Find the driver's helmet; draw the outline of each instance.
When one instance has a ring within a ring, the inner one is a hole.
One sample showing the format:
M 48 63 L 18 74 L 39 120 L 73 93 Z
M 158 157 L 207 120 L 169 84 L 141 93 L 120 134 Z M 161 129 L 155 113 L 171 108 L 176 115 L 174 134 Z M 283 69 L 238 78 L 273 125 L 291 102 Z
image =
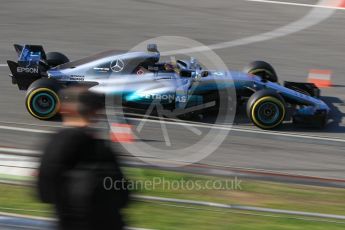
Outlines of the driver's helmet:
M 193 57 L 191 57 L 190 60 L 190 68 L 193 69 L 197 69 L 199 65 L 198 66 L 198 61 Z
M 193 57 L 191 57 L 190 62 L 190 68 L 195 71 L 195 75 L 198 75 L 201 71 L 202 69 L 199 63 L 198 64 L 198 60 Z
M 172 72 L 172 71 L 176 71 L 177 67 L 177 65 L 171 62 L 167 62 L 169 63 L 165 63 L 164 66 L 165 71 Z

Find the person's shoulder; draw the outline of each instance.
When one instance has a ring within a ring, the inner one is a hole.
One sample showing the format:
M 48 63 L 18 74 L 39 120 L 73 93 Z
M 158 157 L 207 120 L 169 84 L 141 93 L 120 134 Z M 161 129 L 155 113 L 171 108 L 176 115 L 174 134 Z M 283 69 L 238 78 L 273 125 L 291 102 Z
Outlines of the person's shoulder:
M 64 128 L 60 130 L 56 133 L 56 138 L 60 138 L 70 140 L 81 139 L 79 138 L 85 139 L 89 137 L 89 136 L 86 131 L 85 128 Z
M 57 131 L 59 132 L 55 133 L 58 135 L 78 135 L 82 134 L 82 130 L 79 128 L 63 128 Z

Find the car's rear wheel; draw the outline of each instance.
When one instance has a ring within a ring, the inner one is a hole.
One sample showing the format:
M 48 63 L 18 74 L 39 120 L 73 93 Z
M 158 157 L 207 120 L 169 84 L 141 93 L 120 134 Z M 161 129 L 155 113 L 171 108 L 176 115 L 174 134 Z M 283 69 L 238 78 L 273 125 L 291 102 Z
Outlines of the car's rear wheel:
M 269 63 L 262 61 L 254 61 L 244 68 L 244 72 L 250 74 L 258 76 L 262 79 L 266 81 L 274 82 L 278 82 L 278 78 L 276 73 L 274 69 Z
M 29 113 L 33 116 L 39 119 L 46 120 L 54 118 L 58 113 L 60 109 L 60 99 L 58 95 L 59 85 L 55 80 L 51 79 L 39 79 L 31 84 L 31 85 L 28 89 L 25 100 L 26 107 Z
M 247 112 L 248 116 L 255 125 L 260 128 L 265 129 L 273 129 L 281 125 L 286 115 L 286 106 L 283 98 L 277 93 L 271 90 L 264 89 L 257 92 L 252 95 L 249 99 L 247 103 Z

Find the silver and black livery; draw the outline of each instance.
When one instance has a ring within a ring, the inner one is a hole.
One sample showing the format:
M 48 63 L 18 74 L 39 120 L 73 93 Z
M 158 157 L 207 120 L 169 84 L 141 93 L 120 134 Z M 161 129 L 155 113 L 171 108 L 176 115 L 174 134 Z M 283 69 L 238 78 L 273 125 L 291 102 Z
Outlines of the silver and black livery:
M 129 107 L 140 108 L 146 108 L 149 104 L 158 102 L 171 110 L 177 109 L 180 111 L 199 104 L 204 104 L 211 100 L 216 101 L 212 109 L 217 108 L 219 99 L 219 90 L 233 88 L 237 92 L 236 100 L 240 103 L 246 103 L 248 117 L 257 126 L 263 129 L 273 129 L 277 127 L 285 120 L 291 120 L 296 123 L 309 123 L 321 127 L 327 123 L 330 108 L 320 99 L 320 91 L 313 83 L 284 82 L 284 86 L 279 84 L 277 74 L 271 65 L 262 61 L 256 61 L 247 66 L 244 71 L 215 71 L 204 69 L 195 59 L 187 60 L 178 60 L 174 63 L 166 62 L 160 62 L 160 54 L 155 44 L 149 44 L 147 52 L 132 52 L 121 54 L 111 51 L 105 52 L 79 60 L 70 62 L 65 55 L 58 52 L 46 53 L 41 45 L 15 45 L 15 49 L 18 55 L 18 62 L 8 61 L 13 84 L 17 84 L 19 89 L 27 91 L 25 104 L 30 114 L 36 118 L 48 120 L 54 117 L 58 114 L 60 107 L 60 101 L 58 93 L 61 88 L 77 84 L 83 84 L 92 88 L 121 77 L 128 76 L 139 83 L 144 76 L 150 76 L 153 82 L 163 80 L 170 83 L 173 87 L 156 90 L 145 89 L 145 87 L 121 91 L 123 104 Z M 225 83 L 220 86 L 216 82 L 221 79 Z M 227 84 L 225 79 L 231 79 L 233 83 Z

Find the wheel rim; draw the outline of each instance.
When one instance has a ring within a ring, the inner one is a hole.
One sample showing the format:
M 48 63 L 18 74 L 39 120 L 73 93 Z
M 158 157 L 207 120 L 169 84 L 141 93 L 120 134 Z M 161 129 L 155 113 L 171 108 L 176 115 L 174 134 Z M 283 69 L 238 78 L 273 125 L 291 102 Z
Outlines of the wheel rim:
M 48 115 L 52 112 L 54 111 L 56 105 L 56 101 L 53 96 L 48 93 L 44 92 L 40 92 L 42 93 L 38 93 L 33 97 L 32 102 L 32 106 L 35 112 L 41 115 Z
M 270 125 L 275 123 L 279 120 L 280 116 L 280 111 L 278 105 L 272 102 L 265 102 L 258 106 L 257 113 L 259 119 L 262 123 Z
M 283 102 L 276 98 L 272 96 L 266 96 L 257 100 L 253 105 L 251 109 L 251 114 L 250 116 L 254 124 L 261 128 L 266 129 L 271 129 L 276 127 L 283 122 L 286 113 L 285 108 Z M 270 113 L 267 113 L 267 109 L 270 109 Z

